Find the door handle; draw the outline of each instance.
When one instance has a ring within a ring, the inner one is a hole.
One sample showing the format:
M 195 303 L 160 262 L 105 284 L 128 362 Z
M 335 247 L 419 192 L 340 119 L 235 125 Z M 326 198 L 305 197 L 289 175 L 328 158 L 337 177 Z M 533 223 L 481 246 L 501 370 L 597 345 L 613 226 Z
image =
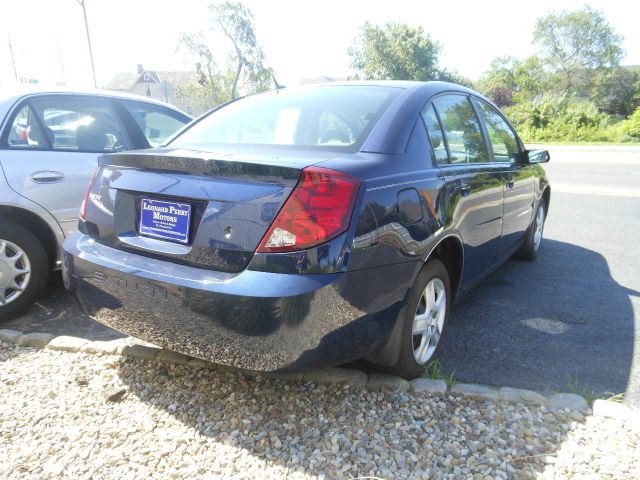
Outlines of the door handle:
M 61 182 L 65 177 L 63 173 L 56 171 L 39 171 L 31 173 L 30 179 L 35 183 L 54 183 Z
M 514 175 L 512 174 L 508 174 L 507 177 L 507 187 L 509 188 L 513 188 L 514 186 Z

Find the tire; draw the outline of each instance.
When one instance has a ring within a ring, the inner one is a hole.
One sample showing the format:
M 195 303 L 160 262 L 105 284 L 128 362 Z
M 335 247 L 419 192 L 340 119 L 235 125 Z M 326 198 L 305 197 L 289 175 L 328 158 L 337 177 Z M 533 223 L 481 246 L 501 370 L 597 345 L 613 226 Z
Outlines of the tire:
M 35 236 L 21 225 L 5 222 L 0 222 L 0 321 L 8 320 L 22 314 L 36 301 L 46 286 L 49 274 L 49 262 L 43 246 Z M 20 288 L 11 288 L 16 286 Z
M 546 206 L 544 198 L 541 198 L 539 202 L 533 222 L 530 226 L 524 243 L 517 253 L 517 257 L 525 260 L 532 261 L 536 259 L 538 255 L 542 241 L 544 228 L 544 224 L 546 219 Z
M 423 374 L 427 364 L 437 357 L 449 316 L 451 296 L 449 275 L 445 266 L 441 261 L 435 259 L 428 262 L 422 270 L 409 293 L 407 303 L 401 312 L 398 320 L 403 322 L 400 351 L 397 363 L 388 370 L 393 373 L 407 379 L 417 378 Z M 418 326 L 417 316 L 424 314 L 423 320 L 427 322 L 426 329 L 419 328 L 426 333 L 414 335 L 414 324 Z M 433 310 L 429 310 L 428 303 L 433 303 Z M 430 311 L 438 316 L 429 315 Z

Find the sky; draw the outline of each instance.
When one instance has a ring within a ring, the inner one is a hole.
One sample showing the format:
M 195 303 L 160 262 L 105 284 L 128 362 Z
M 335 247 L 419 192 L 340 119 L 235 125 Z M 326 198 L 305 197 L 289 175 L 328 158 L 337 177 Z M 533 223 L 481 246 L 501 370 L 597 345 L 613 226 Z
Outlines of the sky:
M 470 1 L 395 0 L 391 1 L 329 0 L 245 0 L 244 4 L 253 12 L 257 37 L 280 84 L 291 86 L 299 84 L 302 79 L 321 76 L 342 77 L 351 73 L 347 51 L 365 20 L 378 25 L 392 20 L 422 27 L 431 37 L 442 45 L 440 66 L 460 73 L 474 80 L 487 70 L 492 59 L 504 55 L 523 57 L 537 52 L 531 42 L 533 27 L 536 19 L 552 11 L 581 9 L 586 3 L 602 11 L 617 33 L 625 37 L 623 47 L 626 53 L 623 64 L 640 65 L 640 30 L 637 26 L 640 10 L 640 1 L 590 0 Z M 98 86 L 105 86 L 116 72 L 134 72 L 138 63 L 151 70 L 193 70 L 195 60 L 177 49 L 179 33 L 195 33 L 208 28 L 208 0 L 85 0 L 94 58 Z M 0 85 L 13 85 L 15 81 L 9 46 L 11 41 L 18 76 L 47 85 L 62 81 L 71 86 L 90 88 L 93 84 L 81 6 L 77 0 L 0 0 Z M 227 45 L 218 37 L 213 37 L 212 49 L 223 64 Z

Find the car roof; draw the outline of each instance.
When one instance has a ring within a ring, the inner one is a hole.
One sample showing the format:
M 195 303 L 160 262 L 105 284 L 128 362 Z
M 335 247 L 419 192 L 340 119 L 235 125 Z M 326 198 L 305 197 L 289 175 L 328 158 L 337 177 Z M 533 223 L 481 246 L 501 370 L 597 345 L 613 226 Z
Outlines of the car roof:
M 191 116 L 172 105 L 149 97 L 114 91 L 83 89 L 74 89 L 63 87 L 48 87 L 23 85 L 21 86 L 12 86 L 10 87 L 0 86 L 0 122 L 15 103 L 26 97 L 31 96 L 47 94 L 63 94 L 86 95 L 96 96 L 108 98 L 114 98 L 140 101 L 155 104 L 173 110 L 191 118 Z

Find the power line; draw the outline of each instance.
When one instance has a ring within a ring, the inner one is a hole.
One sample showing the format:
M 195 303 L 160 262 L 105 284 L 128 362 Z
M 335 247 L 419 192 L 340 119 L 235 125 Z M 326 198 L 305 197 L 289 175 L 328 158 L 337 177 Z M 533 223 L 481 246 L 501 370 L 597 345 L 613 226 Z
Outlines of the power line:
M 18 83 L 18 78 L 13 51 L 13 50 L 10 37 L 8 34 L 8 46 L 10 51 L 11 57 L 14 73 L 16 83 Z

